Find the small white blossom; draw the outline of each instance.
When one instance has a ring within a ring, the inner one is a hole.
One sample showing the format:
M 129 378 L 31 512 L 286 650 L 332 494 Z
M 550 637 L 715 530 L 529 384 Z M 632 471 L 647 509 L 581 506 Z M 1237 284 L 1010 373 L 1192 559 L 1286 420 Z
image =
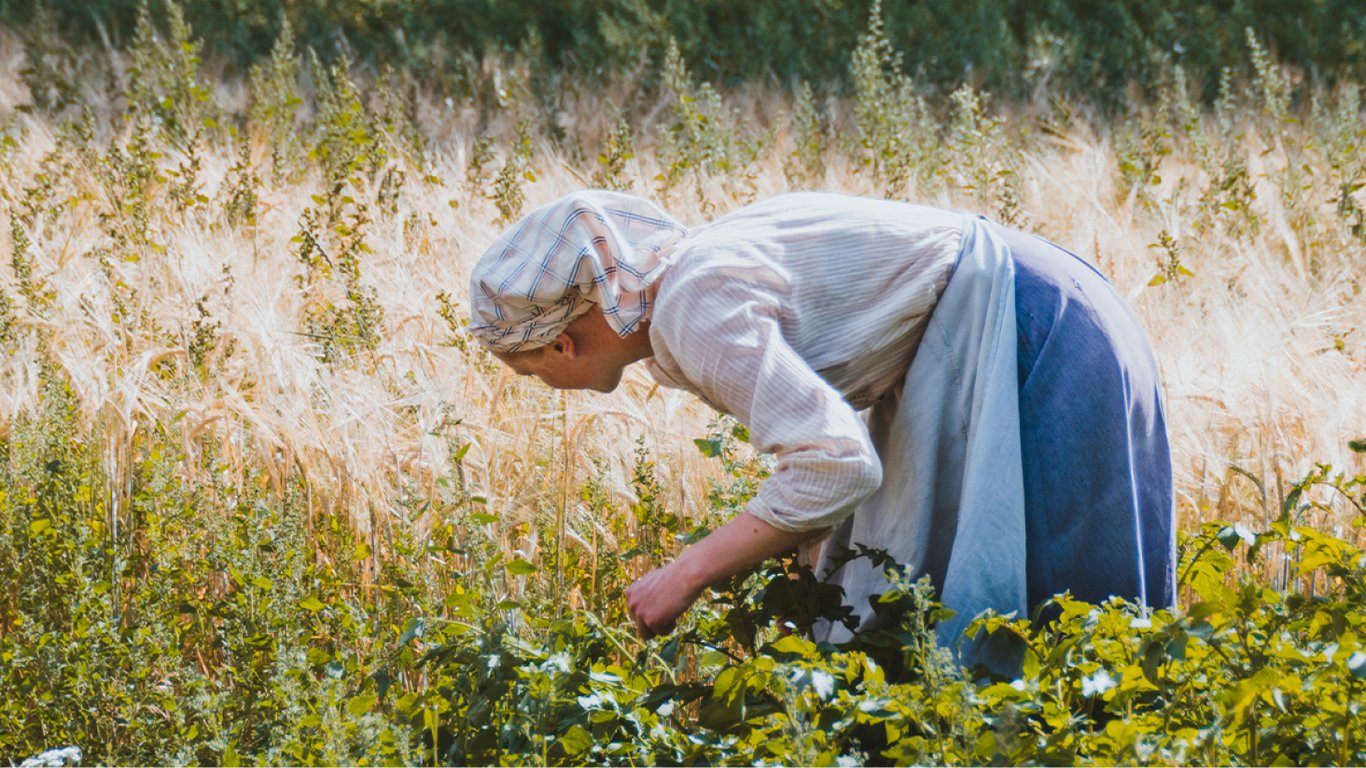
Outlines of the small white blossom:
M 1323 648 L 1322 654 L 1325 661 L 1332 663 L 1336 657 L 1339 649 L 1339 644 L 1334 642 L 1329 644 Z
M 542 671 L 549 671 L 554 670 L 563 673 L 567 673 L 570 668 L 570 657 L 565 653 L 557 653 L 552 655 L 542 664 Z
M 814 670 L 811 675 L 811 679 L 812 685 L 819 697 L 823 700 L 827 699 L 833 694 L 835 685 L 835 680 L 833 676 L 826 672 L 821 670 Z
M 660 718 L 667 718 L 671 716 L 674 710 L 676 701 L 668 700 L 657 709 L 657 713 Z
M 1103 668 L 1090 677 L 1083 678 L 1082 683 L 1082 694 L 1086 697 L 1101 695 L 1117 685 L 1117 681 Z
M 1359 675 L 1361 671 L 1366 671 L 1366 652 L 1359 651 L 1354 653 L 1348 658 L 1347 663 L 1348 668 L 1355 674 Z
M 20 764 L 21 768 L 59 768 L 63 766 L 80 766 L 83 756 L 82 750 L 77 746 L 68 746 L 48 750 L 34 757 L 28 758 Z

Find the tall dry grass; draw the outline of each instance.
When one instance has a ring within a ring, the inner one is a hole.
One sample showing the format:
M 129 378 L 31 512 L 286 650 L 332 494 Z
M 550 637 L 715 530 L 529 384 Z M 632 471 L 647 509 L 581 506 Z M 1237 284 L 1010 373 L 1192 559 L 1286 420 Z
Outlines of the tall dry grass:
M 489 62 L 489 81 L 507 77 L 507 102 L 442 100 L 408 79 L 406 99 L 422 141 L 416 154 L 386 131 L 382 164 L 346 189 L 369 210 L 361 275 L 384 314 L 376 345 L 328 360 L 308 320 L 319 299 L 301 287 L 309 269 L 298 258 L 301 215 L 331 193 L 319 160 L 305 160 L 296 176 L 271 172 L 272 136 L 242 119 L 252 96 L 241 80 L 210 80 L 211 102 L 245 134 L 250 168 L 260 174 L 254 223 L 232 219 L 232 193 L 241 187 L 241 144 L 220 125 L 198 141 L 199 169 L 188 179 L 203 201 L 186 205 L 172 198 L 194 143 L 169 141 L 150 123 L 133 121 L 116 84 L 126 81 L 127 62 L 119 53 L 87 53 L 83 71 L 113 73 L 102 82 L 85 80 L 78 103 L 59 112 L 37 108 L 22 77 L 26 54 L 13 35 L 0 36 L 0 123 L 10 141 L 0 156 L 0 287 L 14 303 L 14 331 L 0 363 L 0 435 L 37 400 L 45 350 L 69 377 L 85 420 L 106 443 L 115 478 L 135 433 L 174 424 L 185 443 L 184 483 L 203 482 L 208 472 L 307 477 L 315 514 L 348 516 L 364 531 L 431 522 L 405 511 L 453 474 L 509 521 L 553 513 L 571 539 L 611 547 L 579 499 L 578 488 L 592 475 L 625 500 L 637 442 L 653 457 L 672 504 L 685 515 L 697 509 L 717 471 L 691 443 L 706 434 L 713 413 L 688 396 L 658 387 L 636 370 L 612 396 L 552 392 L 510 374 L 442 319 L 441 293 L 462 308 L 470 266 L 503 226 L 491 179 L 512 151 L 519 121 L 536 110 L 514 65 Z M 1200 133 L 1170 136 L 1154 177 L 1135 184 L 1120 172 L 1132 128 L 1153 113 L 1136 107 L 1132 121 L 1112 123 L 1042 101 L 1000 114 L 986 149 L 1007 156 L 1019 223 L 1091 259 L 1129 299 L 1152 338 L 1165 381 L 1181 519 L 1188 526 L 1213 518 L 1260 521 L 1273 516 L 1284 489 L 1318 462 L 1366 469 L 1346 443 L 1366 432 L 1366 307 L 1361 283 L 1366 243 L 1344 217 L 1334 170 L 1307 110 L 1271 123 L 1246 104 L 1226 134 L 1208 110 L 1199 116 Z M 553 119 L 565 136 L 555 142 L 535 117 L 524 210 L 590 183 L 618 107 L 631 104 L 636 147 L 619 180 L 632 192 L 662 199 L 678 218 L 694 224 L 797 185 L 879 196 L 888 191 L 847 142 L 852 112 L 848 99 L 828 104 L 836 123 L 819 175 L 797 183 L 786 171 L 793 149 L 790 95 L 757 85 L 724 95 L 734 145 L 749 136 L 756 151 L 735 154 L 721 170 L 693 169 L 674 189 L 662 190 L 662 138 L 676 115 L 674 103 L 620 81 L 600 88 L 565 84 Z M 943 174 L 922 168 L 897 193 L 908 199 L 998 213 L 1000 194 L 962 181 L 947 155 Z M 158 175 L 135 199 L 122 199 L 100 176 L 141 132 L 149 141 Z M 1207 136 L 1214 149 L 1244 163 L 1255 198 L 1242 207 L 1212 201 L 1213 169 L 1193 136 Z M 393 168 L 406 179 L 386 211 L 378 204 L 381 173 Z M 81 151 L 61 138 L 88 108 L 94 132 Z M 484 179 L 471 185 L 469 167 L 481 137 L 494 149 Z M 505 544 L 533 556 L 538 545 L 534 527 L 512 528 Z M 295 127 L 305 143 L 316 106 L 307 94 Z M 22 297 L 21 269 L 31 269 L 36 301 Z M 125 232 L 136 203 L 146 208 L 139 232 Z M 1181 272 L 1162 238 L 1179 248 Z

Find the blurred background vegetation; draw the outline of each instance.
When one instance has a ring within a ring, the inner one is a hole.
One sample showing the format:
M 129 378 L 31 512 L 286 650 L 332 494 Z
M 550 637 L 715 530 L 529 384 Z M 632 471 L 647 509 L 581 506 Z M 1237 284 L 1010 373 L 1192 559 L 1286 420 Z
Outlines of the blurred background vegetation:
M 726 84 L 763 79 L 847 82 L 849 55 L 869 22 L 871 0 L 264 0 L 189 0 L 183 4 L 186 19 L 204 44 L 207 57 L 241 70 L 267 55 L 285 19 L 293 27 L 301 48 L 314 48 L 325 60 L 342 54 L 381 66 L 388 64 L 436 72 L 453 71 L 496 52 L 529 52 L 556 71 L 584 76 L 655 70 L 673 39 L 689 69 L 702 79 Z M 1352 0 L 913 0 L 884 3 L 885 30 L 894 48 L 904 52 L 903 67 L 923 88 L 951 90 L 963 81 L 1006 97 L 1023 97 L 1049 86 L 1102 105 L 1122 106 L 1126 89 L 1152 87 L 1175 65 L 1199 79 L 1205 99 L 1215 98 L 1222 68 L 1246 63 L 1245 33 L 1250 27 L 1280 62 L 1325 85 L 1366 75 L 1366 3 Z M 133 41 L 140 0 L 0 0 L 0 22 L 23 33 L 58 31 L 69 40 L 121 48 Z

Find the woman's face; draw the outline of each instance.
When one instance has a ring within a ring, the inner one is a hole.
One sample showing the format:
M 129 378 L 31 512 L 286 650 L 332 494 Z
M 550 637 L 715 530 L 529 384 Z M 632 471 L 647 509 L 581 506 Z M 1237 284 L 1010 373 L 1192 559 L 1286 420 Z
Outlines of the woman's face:
M 624 367 L 605 359 L 597 359 L 594 355 L 569 354 L 553 345 L 523 353 L 494 354 L 520 376 L 535 376 L 548 386 L 556 389 L 579 390 L 586 389 L 606 393 L 615 390 L 622 378 Z

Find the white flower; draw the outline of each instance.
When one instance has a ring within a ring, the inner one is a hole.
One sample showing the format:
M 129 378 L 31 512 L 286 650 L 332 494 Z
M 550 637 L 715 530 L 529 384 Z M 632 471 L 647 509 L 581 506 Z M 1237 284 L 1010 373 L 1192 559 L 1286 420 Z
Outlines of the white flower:
M 566 674 L 570 668 L 570 659 L 567 653 L 557 653 L 550 656 L 542 665 L 542 671 L 548 671 L 555 670 Z
M 83 757 L 82 750 L 77 746 L 68 746 L 48 750 L 34 757 L 25 760 L 20 764 L 21 768 L 58 768 L 64 766 L 79 766 Z
M 1082 694 L 1086 697 L 1090 697 L 1103 694 L 1117 685 L 1117 681 L 1106 670 L 1102 668 L 1091 677 L 1083 678 L 1082 683 Z
M 671 716 L 674 710 L 676 702 L 672 700 L 670 700 L 659 706 L 657 713 L 660 718 L 667 718 Z
M 1352 654 L 1346 662 L 1353 675 L 1359 677 L 1366 673 L 1366 652 L 1359 651 Z
M 835 685 L 835 680 L 833 676 L 826 672 L 821 670 L 814 670 L 811 674 L 811 679 L 812 685 L 819 697 L 823 700 L 827 699 L 833 694 Z
M 1332 663 L 1336 657 L 1339 649 L 1339 644 L 1334 642 L 1324 647 L 1322 653 L 1325 661 Z

